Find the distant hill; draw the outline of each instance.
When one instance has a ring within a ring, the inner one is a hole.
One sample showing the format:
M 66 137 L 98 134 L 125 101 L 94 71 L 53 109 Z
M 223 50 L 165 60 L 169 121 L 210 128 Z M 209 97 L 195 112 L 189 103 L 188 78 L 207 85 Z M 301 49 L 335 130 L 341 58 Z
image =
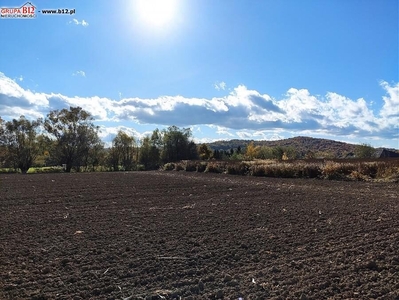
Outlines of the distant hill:
M 325 157 L 345 157 L 346 155 L 355 151 L 356 145 L 332 140 L 300 136 L 297 137 L 273 141 L 253 141 L 255 146 L 261 146 L 274 147 L 278 146 L 285 147 L 293 147 L 302 157 L 310 150 L 318 156 Z M 213 150 L 230 150 L 231 148 L 236 149 L 239 147 L 244 150 L 251 140 L 243 140 L 233 139 L 235 140 L 223 141 L 216 141 L 207 145 Z

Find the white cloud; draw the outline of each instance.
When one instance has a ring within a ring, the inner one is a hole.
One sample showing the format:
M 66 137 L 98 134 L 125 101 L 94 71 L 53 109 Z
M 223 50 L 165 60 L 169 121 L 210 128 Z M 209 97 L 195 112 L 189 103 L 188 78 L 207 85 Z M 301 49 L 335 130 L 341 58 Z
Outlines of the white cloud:
M 18 77 L 14 79 L 17 80 L 21 82 L 24 80 L 23 76 L 21 75 Z
M 225 90 L 227 86 L 225 82 L 221 81 L 223 82 L 218 82 L 214 83 L 214 88 L 219 91 L 221 90 Z
M 0 72 L 0 116 L 7 116 L 11 118 L 16 118 L 23 114 L 28 117 L 38 118 L 41 114 L 36 111 L 48 108 L 49 104 L 46 94 L 42 93 L 36 93 L 29 90 L 26 90 L 19 86 L 19 84 L 14 80 L 5 76 L 4 74 Z
M 89 25 L 89 23 L 84 20 L 80 21 L 76 20 L 78 19 L 74 19 L 68 23 L 71 24 L 80 25 L 85 27 Z
M 245 140 L 252 139 L 253 137 L 253 136 L 250 132 L 246 131 L 237 131 L 236 134 L 240 139 L 247 139 Z
M 59 94 L 52 94 L 46 95 L 52 105 L 52 109 L 61 109 L 65 107 L 74 106 L 79 106 L 90 112 L 98 121 L 105 121 L 109 119 L 109 112 L 106 108 L 112 105 L 112 100 L 105 98 L 101 98 L 96 96 L 92 97 L 69 97 Z
M 266 140 L 271 141 L 284 139 L 284 136 L 280 135 L 274 131 L 269 131 L 264 130 L 260 131 L 255 131 L 251 134 L 254 138 L 255 139 L 262 140 Z
M 385 82 L 380 83 L 386 94 L 382 99 L 383 106 L 379 111 L 373 112 L 365 99 L 361 98 L 354 100 L 333 92 L 328 92 L 324 97 L 313 95 L 307 90 L 291 88 L 281 99 L 275 99 L 266 94 L 262 94 L 255 90 L 251 90 L 242 84 L 224 96 L 211 98 L 188 98 L 181 96 L 162 96 L 154 99 L 140 98 L 132 98 L 112 99 L 95 96 L 91 97 L 71 97 L 60 94 L 51 94 L 37 93 L 24 89 L 15 81 L 0 73 L 0 116 L 17 116 L 21 113 L 32 117 L 40 115 L 45 116 L 51 109 L 60 109 L 71 106 L 80 106 L 91 113 L 97 121 L 110 121 L 115 122 L 134 121 L 137 125 L 148 124 L 154 124 L 158 127 L 172 125 L 196 128 L 205 125 L 214 131 L 217 135 L 225 137 L 248 137 L 268 139 L 274 139 L 274 135 L 281 136 L 282 132 L 288 132 L 293 135 L 300 135 L 304 133 L 337 136 L 370 138 L 374 137 L 392 139 L 398 137 L 399 127 L 399 84 L 391 85 Z M 198 134 L 203 133 L 198 130 Z
M 221 135 L 232 137 L 234 137 L 234 134 L 229 131 L 228 128 L 226 128 L 224 127 L 211 124 L 207 126 L 213 129 L 216 129 L 216 134 Z
M 198 138 L 194 137 L 193 140 L 196 144 L 211 143 L 219 140 L 220 139 L 206 138 Z
M 86 76 L 85 72 L 80 70 L 81 71 L 77 71 L 73 73 L 72 72 L 72 76 L 77 76 L 86 77 Z
M 113 138 L 115 137 L 120 130 L 131 136 L 135 138 L 136 142 L 140 142 L 145 136 L 149 134 L 149 132 L 147 132 L 141 133 L 134 129 L 130 127 L 124 126 L 120 125 L 122 126 L 112 126 L 110 127 L 100 126 L 99 138 L 100 137 L 102 141 L 104 141 L 106 147 L 111 147 Z
M 380 112 L 380 115 L 384 118 L 386 118 L 387 124 L 389 126 L 399 123 L 399 83 L 395 84 L 391 86 L 387 82 L 383 81 L 381 81 L 380 86 L 386 91 L 387 95 L 388 96 L 383 96 L 382 98 L 384 102 L 383 106 Z

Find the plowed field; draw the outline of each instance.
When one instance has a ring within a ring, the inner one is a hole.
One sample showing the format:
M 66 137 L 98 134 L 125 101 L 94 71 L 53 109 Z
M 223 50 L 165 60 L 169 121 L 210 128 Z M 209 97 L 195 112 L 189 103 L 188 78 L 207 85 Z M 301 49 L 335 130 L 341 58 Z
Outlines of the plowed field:
M 157 172 L 9 175 L 0 175 L 0 299 L 252 299 L 399 299 L 399 185 L 395 183 L 375 183 L 243 177 L 220 174 Z

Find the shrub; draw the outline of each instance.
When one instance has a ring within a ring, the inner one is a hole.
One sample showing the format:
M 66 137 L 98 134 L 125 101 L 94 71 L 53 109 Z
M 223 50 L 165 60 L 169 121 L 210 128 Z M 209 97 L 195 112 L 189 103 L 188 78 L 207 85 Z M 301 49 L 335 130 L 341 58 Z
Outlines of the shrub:
M 44 173 L 60 173 L 64 172 L 64 169 L 61 167 L 53 166 L 55 167 L 48 167 L 34 168 L 30 168 L 27 173 L 29 174 Z
M 211 163 L 208 163 L 206 168 L 204 172 L 217 173 L 223 173 L 224 171 L 224 167 L 219 163 L 209 162 Z
M 141 164 L 138 164 L 137 167 L 137 171 L 145 171 L 146 170 L 145 165 Z
M 320 176 L 321 175 L 321 171 L 320 167 L 316 164 L 302 164 L 298 176 L 299 177 L 312 178 L 316 178 Z
M 387 162 L 380 162 L 377 167 L 376 178 L 380 178 L 380 179 L 393 177 L 394 176 L 398 176 L 399 174 L 399 167 L 395 167 L 395 166 L 390 164 Z
M 322 168 L 322 175 L 327 179 L 333 179 L 340 180 L 345 179 L 345 175 L 350 175 L 352 171 L 355 171 L 355 167 L 353 164 L 347 163 L 342 163 L 332 162 L 330 161 L 325 164 Z
M 266 166 L 264 165 L 255 164 L 251 166 L 250 171 L 250 175 L 255 176 L 265 176 L 266 174 Z
M 175 168 L 175 164 L 173 163 L 167 163 L 163 166 L 163 170 L 168 171 L 174 170 Z
M 183 165 L 181 164 L 183 163 L 176 163 L 175 166 L 174 170 L 177 171 L 181 171 L 185 169 Z
M 185 171 L 190 172 L 196 171 L 197 170 L 197 166 L 196 163 L 195 163 L 191 161 L 186 161 L 185 164 Z
M 365 175 L 358 171 L 352 171 L 350 175 L 348 176 L 351 178 L 358 181 L 364 181 L 368 179 L 369 178 Z
M 293 164 L 283 163 L 279 165 L 277 165 L 277 169 L 279 170 L 279 177 L 288 178 L 292 178 L 297 177 L 297 174 L 295 166 Z
M 0 173 L 20 173 L 22 172 L 18 169 L 8 168 L 1 168 L 0 171 Z
M 370 163 L 364 162 L 360 162 L 358 165 L 358 170 L 357 170 L 359 173 L 372 178 L 375 178 L 377 174 L 378 168 L 378 163 L 376 162 L 368 162 Z
M 208 163 L 204 162 L 202 162 L 196 165 L 196 171 L 199 172 L 205 172 L 205 171 L 207 168 Z
M 226 172 L 229 174 L 236 175 L 247 175 L 249 171 L 250 166 L 246 163 L 244 162 L 242 162 L 238 164 L 228 164 L 226 168 Z

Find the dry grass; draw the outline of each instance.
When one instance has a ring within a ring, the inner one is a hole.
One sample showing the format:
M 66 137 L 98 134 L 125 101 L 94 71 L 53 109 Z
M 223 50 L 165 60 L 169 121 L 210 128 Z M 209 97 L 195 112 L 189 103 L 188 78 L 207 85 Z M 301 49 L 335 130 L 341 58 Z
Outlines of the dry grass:
M 170 164 L 166 164 L 163 169 L 166 170 L 180 170 L 215 173 L 225 173 L 235 175 L 243 175 L 286 178 L 314 178 L 336 180 L 347 180 L 368 181 L 372 180 L 383 181 L 399 181 L 399 159 L 386 160 L 363 161 L 355 160 L 314 160 L 310 161 L 302 160 L 281 161 L 273 160 L 259 160 L 235 162 L 227 161 L 183 161 L 179 163 Z

